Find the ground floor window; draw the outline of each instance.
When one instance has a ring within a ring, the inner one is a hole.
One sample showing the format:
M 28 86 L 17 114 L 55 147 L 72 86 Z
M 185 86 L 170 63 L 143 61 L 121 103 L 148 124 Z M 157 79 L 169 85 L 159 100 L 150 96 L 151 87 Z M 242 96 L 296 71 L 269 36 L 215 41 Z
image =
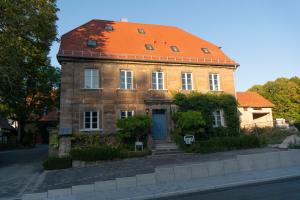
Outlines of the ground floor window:
M 134 115 L 134 111 L 126 111 L 122 110 L 120 113 L 120 118 L 122 119 L 126 118 L 131 117 Z
M 84 129 L 91 129 L 89 130 L 99 129 L 99 112 L 97 111 L 86 111 L 88 112 L 84 112 Z
M 224 117 L 223 110 L 215 110 L 213 113 L 213 127 L 224 127 L 225 125 L 224 121 Z

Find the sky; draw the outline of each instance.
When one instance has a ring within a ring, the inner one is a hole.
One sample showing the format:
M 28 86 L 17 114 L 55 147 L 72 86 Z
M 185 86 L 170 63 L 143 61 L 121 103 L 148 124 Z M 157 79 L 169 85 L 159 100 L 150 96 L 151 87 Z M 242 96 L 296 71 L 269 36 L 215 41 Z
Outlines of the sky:
M 105 0 L 58 0 L 57 5 L 59 9 L 57 25 L 58 31 L 58 39 L 63 34 L 93 19 L 99 19 L 119 21 L 122 18 L 127 18 L 129 22 L 134 22 L 177 26 L 191 33 L 222 47 L 222 50 L 231 58 L 241 65 L 235 72 L 235 85 L 237 91 L 244 91 L 256 84 L 263 84 L 268 81 L 274 80 L 279 77 L 287 77 L 300 76 L 300 0 Z M 50 55 L 52 65 L 60 67 L 56 57 L 59 47 L 59 42 L 54 42 L 51 48 Z

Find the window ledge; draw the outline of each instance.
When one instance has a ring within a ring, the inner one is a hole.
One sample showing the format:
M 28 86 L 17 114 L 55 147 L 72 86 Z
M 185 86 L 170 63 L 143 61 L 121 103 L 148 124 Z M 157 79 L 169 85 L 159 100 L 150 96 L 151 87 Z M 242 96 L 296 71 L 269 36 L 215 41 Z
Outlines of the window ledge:
M 99 131 L 103 131 L 103 129 L 80 129 L 80 132 L 88 132 Z
M 221 93 L 225 91 L 221 90 L 209 90 L 209 92 L 217 93 Z
M 135 88 L 131 89 L 126 89 L 118 88 L 115 90 L 120 91 L 137 91 Z
M 169 90 L 167 89 L 148 89 L 148 91 L 164 91 L 165 92 Z
M 180 91 L 185 92 L 194 91 L 198 91 L 195 89 L 188 90 L 182 89 L 180 89 Z
M 103 88 L 81 88 L 81 90 L 103 90 Z

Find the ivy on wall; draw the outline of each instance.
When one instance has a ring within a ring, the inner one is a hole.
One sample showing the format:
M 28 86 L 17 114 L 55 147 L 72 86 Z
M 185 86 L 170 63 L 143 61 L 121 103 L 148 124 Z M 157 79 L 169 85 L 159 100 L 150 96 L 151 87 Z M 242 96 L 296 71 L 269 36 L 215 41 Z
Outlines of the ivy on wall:
M 178 93 L 174 95 L 174 101 L 178 108 L 178 112 L 194 111 L 198 111 L 202 113 L 203 118 L 205 121 L 205 133 L 207 137 L 216 136 L 234 136 L 239 135 L 239 130 L 240 124 L 237 107 L 237 102 L 234 96 L 227 94 L 212 94 L 210 93 L 204 94 L 196 92 L 192 92 L 188 94 Z M 224 116 L 226 127 L 213 128 L 213 111 L 221 108 L 224 112 Z

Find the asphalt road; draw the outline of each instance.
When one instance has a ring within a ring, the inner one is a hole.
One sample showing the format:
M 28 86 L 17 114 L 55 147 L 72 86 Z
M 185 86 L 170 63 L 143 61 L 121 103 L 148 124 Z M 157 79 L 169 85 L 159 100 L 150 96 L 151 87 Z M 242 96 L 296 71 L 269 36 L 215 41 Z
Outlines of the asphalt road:
M 184 195 L 157 199 L 158 200 L 225 200 L 223 199 L 230 200 L 300 200 L 300 178 L 296 178 L 294 179 L 289 179 L 278 181 L 258 184 L 252 185 L 221 190 L 217 190 L 206 192 L 193 193 Z
M 43 173 L 41 162 L 47 157 L 48 147 L 47 145 L 38 145 L 34 148 L 30 149 L 25 149 L 15 150 L 0 152 L 0 199 L 14 198 L 19 197 L 26 191 L 30 191 L 36 188 L 35 184 L 38 184 L 43 177 L 41 177 Z

